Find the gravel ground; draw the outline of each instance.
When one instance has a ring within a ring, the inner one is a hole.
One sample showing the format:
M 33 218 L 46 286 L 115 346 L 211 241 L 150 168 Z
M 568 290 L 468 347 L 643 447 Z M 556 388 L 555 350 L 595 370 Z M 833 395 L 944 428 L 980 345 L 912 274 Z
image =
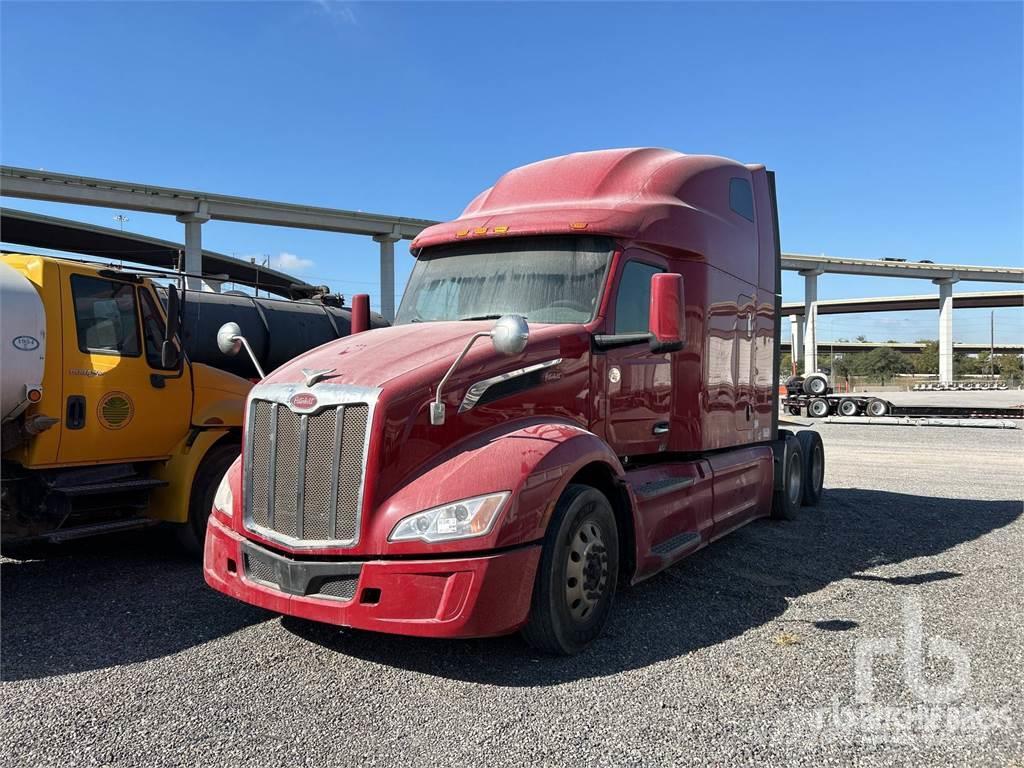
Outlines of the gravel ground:
M 546 764 L 583 766 L 697 764 L 975 765 L 1024 766 L 1024 606 L 1023 431 L 824 425 L 828 491 L 822 506 L 792 523 L 757 521 L 643 585 L 621 592 L 606 636 L 584 655 L 565 660 L 537 657 L 515 638 L 466 642 L 432 642 L 310 627 L 231 601 L 206 588 L 195 564 L 181 560 L 151 533 L 57 548 L 43 560 L 2 562 L 1 754 L 4 766 L 81 765 L 413 766 Z M 876 658 L 858 693 L 854 659 L 876 640 L 889 652 Z

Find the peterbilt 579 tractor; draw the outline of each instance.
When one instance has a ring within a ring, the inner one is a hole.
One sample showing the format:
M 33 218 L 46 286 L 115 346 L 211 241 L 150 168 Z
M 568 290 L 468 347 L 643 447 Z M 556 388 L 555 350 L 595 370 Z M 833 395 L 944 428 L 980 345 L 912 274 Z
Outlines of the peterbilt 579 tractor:
M 778 428 L 780 253 L 773 175 L 762 166 L 659 149 L 623 149 L 572 154 L 513 169 L 474 199 L 458 219 L 427 228 L 412 244 L 414 267 L 394 325 L 341 339 L 302 355 L 258 383 L 248 395 L 242 451 L 216 493 L 205 547 L 205 580 L 218 591 L 283 614 L 367 630 L 433 637 L 479 637 L 520 631 L 534 647 L 556 653 L 576 653 L 599 635 L 609 616 L 618 583 L 642 581 L 750 520 L 769 515 L 788 519 L 821 496 L 825 453 L 816 431 L 791 434 Z M 222 340 L 225 351 L 237 352 L 240 345 L 229 332 Z

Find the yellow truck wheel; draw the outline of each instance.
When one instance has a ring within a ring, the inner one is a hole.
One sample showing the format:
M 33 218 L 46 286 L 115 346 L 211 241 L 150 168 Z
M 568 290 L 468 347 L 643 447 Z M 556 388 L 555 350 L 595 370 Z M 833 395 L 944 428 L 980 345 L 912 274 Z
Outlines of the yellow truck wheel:
M 218 486 L 229 467 L 238 456 L 240 448 L 237 443 L 229 441 L 219 443 L 213 446 L 204 457 L 195 475 L 191 490 L 187 523 L 177 526 L 177 537 L 180 544 L 188 554 L 198 557 L 202 556 L 208 520 Z

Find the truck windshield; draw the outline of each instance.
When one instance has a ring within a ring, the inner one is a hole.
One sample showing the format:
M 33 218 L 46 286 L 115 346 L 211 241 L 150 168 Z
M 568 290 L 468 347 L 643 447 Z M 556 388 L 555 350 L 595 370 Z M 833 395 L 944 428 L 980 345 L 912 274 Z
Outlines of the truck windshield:
M 519 314 L 536 323 L 586 323 L 594 318 L 613 244 L 608 238 L 560 236 L 478 240 L 427 249 L 418 257 L 394 323 L 484 319 L 496 318 L 506 314 Z

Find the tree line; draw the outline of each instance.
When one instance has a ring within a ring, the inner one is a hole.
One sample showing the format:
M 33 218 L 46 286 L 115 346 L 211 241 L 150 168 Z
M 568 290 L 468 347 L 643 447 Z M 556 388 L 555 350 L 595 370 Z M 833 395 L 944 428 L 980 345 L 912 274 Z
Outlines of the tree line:
M 844 379 L 848 381 L 855 376 L 879 382 L 883 386 L 898 374 L 938 375 L 939 353 L 937 340 L 924 339 L 916 342 L 926 344 L 920 353 L 909 355 L 887 347 L 880 347 L 870 351 L 847 353 L 834 356 L 818 354 L 818 369 L 826 371 L 831 369 L 835 380 Z M 1004 380 L 1021 381 L 1024 366 L 1019 356 L 1010 354 L 996 354 L 990 362 L 988 351 L 974 356 L 954 352 L 954 378 L 960 378 L 973 375 L 987 375 L 991 373 Z M 782 356 L 780 368 L 784 377 L 792 370 L 792 357 L 787 353 Z M 858 337 L 857 341 L 865 342 L 865 337 Z

